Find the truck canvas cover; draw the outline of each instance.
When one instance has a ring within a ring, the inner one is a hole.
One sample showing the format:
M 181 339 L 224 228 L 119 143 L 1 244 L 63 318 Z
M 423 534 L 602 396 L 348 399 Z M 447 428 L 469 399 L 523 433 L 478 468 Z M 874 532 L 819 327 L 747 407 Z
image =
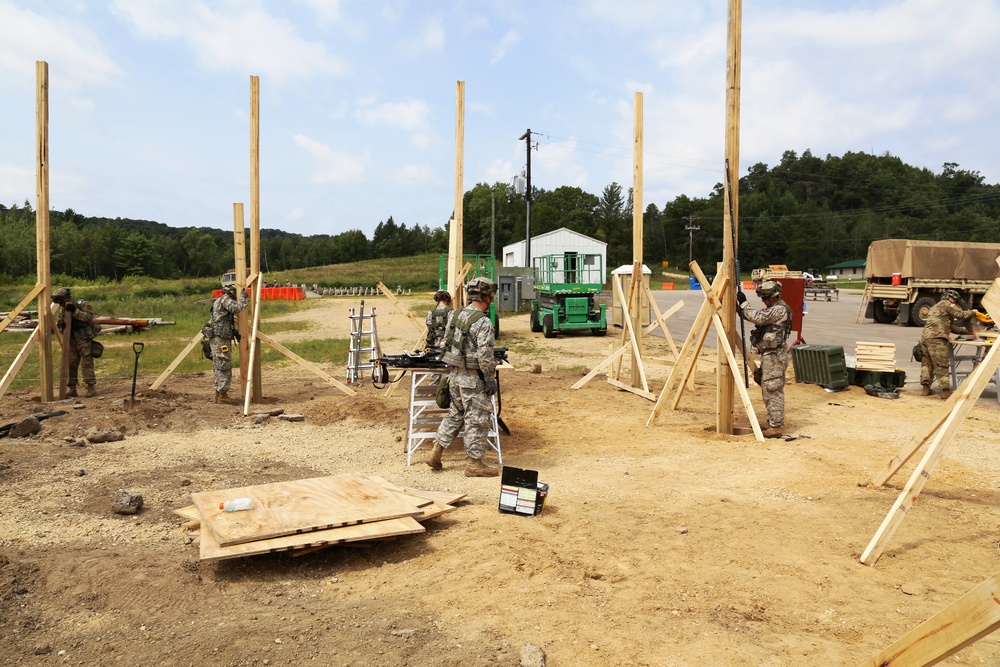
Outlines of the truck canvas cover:
M 991 281 L 1000 276 L 1000 269 L 996 261 L 1000 254 L 1000 244 L 891 239 L 874 241 L 869 247 L 866 265 L 866 278 L 889 278 L 894 273 L 900 273 L 903 278 L 950 279 Z

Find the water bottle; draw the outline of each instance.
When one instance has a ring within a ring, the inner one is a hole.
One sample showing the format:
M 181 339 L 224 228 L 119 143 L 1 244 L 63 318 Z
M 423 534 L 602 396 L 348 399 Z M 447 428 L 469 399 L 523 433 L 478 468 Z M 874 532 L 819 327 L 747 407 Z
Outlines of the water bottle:
M 227 512 L 231 512 L 247 510 L 253 510 L 253 505 L 252 498 L 246 497 L 242 498 L 229 499 L 219 504 L 219 509 Z

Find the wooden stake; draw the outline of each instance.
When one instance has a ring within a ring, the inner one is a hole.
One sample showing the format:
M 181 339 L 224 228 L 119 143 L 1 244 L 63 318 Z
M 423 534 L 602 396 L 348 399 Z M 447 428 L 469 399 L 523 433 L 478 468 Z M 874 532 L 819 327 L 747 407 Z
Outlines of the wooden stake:
M 937 664 L 971 644 L 995 631 L 1000 625 L 1000 573 L 991 576 L 951 604 L 874 656 L 861 663 L 860 667 L 926 667 Z
M 37 143 L 36 166 L 36 264 L 37 270 L 36 283 L 43 288 L 38 294 L 38 331 L 46 334 L 39 336 L 39 359 L 40 397 L 42 402 L 50 402 L 53 397 L 53 368 L 51 339 L 47 334 L 53 323 L 50 307 L 51 300 L 50 281 L 50 251 L 49 144 L 49 89 L 48 64 L 44 61 L 36 61 L 36 127 Z M 61 387 L 60 398 L 64 397 L 65 389 Z
M 634 95 L 634 125 L 633 170 L 634 181 L 633 192 L 633 261 L 632 286 L 630 293 L 630 316 L 630 334 L 632 335 L 635 349 L 632 359 L 631 380 L 632 388 L 639 388 L 639 379 L 641 378 L 643 390 L 648 394 L 648 388 L 642 363 L 642 340 L 634 334 L 642 328 L 641 300 L 644 292 L 641 288 L 643 284 L 642 264 L 643 252 L 643 94 L 637 91 Z M 637 290 L 636 285 L 640 286 Z
M 456 310 L 465 301 L 461 292 L 461 282 L 458 278 L 458 270 L 463 258 L 464 251 L 463 247 L 464 157 L 464 125 L 465 81 L 457 81 L 456 88 L 455 167 L 454 210 L 449 233 L 449 247 L 447 285 L 447 290 L 451 293 Z
M 243 290 L 247 288 L 247 278 L 244 211 L 242 203 L 233 203 L 234 225 L 234 265 L 237 291 L 241 294 Z M 245 393 L 249 360 L 248 314 L 246 309 L 237 315 L 236 320 L 237 327 L 240 337 L 238 344 L 241 388 L 240 394 Z
M 250 126 L 250 203 L 251 207 L 250 224 L 250 248 L 251 274 L 260 278 L 260 250 L 259 153 L 260 134 L 259 95 L 259 77 L 251 75 Z M 252 370 L 248 370 L 248 377 L 254 378 L 251 385 L 253 402 L 259 402 L 263 399 L 260 351 L 258 347 L 250 353 L 248 363 Z M 260 292 L 259 287 L 251 293 L 252 300 L 250 306 L 255 316 L 260 307 Z

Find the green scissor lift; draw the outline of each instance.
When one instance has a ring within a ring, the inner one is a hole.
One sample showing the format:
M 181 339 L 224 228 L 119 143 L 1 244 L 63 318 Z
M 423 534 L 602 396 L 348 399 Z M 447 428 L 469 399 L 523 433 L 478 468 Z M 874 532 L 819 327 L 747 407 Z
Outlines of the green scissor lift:
M 603 291 L 604 269 L 601 254 L 564 253 L 537 257 L 532 261 L 535 277 L 535 290 L 539 297 L 531 302 L 530 327 L 533 332 L 542 332 L 546 338 L 552 338 L 560 331 L 589 329 L 594 336 L 602 336 L 607 334 L 606 305 L 595 303 L 595 295 Z
M 493 255 L 470 254 L 464 254 L 462 265 L 469 262 L 472 266 L 465 278 L 466 284 L 475 277 L 485 277 L 497 284 L 496 261 Z M 448 289 L 447 280 L 448 255 L 442 254 L 439 258 L 439 289 L 444 290 Z M 499 338 L 500 334 L 499 320 L 496 309 L 496 302 L 490 304 L 489 316 L 494 328 L 495 338 Z

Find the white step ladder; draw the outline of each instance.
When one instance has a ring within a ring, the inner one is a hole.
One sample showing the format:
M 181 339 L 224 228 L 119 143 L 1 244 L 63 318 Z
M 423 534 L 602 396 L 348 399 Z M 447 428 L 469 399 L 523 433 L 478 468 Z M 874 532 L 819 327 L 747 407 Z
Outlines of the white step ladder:
M 449 410 L 437 407 L 436 396 L 440 380 L 447 375 L 448 370 L 411 370 L 411 386 L 408 436 L 406 449 L 407 466 L 412 465 L 412 455 L 423 443 L 432 444 L 438 428 Z M 487 443 L 496 452 L 498 464 L 502 466 L 502 458 L 498 425 L 496 396 L 491 397 L 493 405 L 490 430 L 487 435 Z M 464 430 L 457 435 L 464 438 Z
M 348 384 L 357 383 L 362 371 L 369 371 L 374 368 L 376 359 L 382 356 L 377 331 L 375 306 L 371 307 L 371 313 L 365 314 L 365 300 L 361 300 L 360 309 L 356 314 L 355 308 L 351 308 L 349 316 L 350 324 L 349 350 L 346 374 L 346 380 Z

